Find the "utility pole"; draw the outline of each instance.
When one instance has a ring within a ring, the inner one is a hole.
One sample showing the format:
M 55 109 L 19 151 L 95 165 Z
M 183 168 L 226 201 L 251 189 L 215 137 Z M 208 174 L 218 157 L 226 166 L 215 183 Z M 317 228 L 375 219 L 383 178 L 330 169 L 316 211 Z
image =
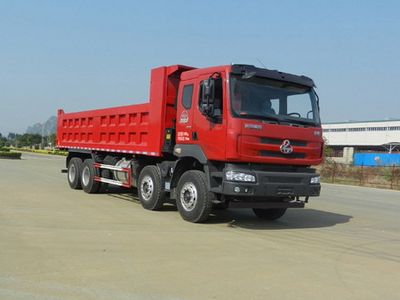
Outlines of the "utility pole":
M 41 148 L 43 151 L 44 147 L 43 144 L 44 146 L 44 125 L 42 122 L 41 127 Z

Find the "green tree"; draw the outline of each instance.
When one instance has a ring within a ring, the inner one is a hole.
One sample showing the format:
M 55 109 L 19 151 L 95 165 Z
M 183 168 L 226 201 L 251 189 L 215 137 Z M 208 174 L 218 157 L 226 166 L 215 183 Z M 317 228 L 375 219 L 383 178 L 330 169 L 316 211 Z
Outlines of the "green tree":
M 15 133 L 9 133 L 7 137 L 7 146 L 13 146 L 18 147 L 17 142 L 17 138 L 19 135 Z
M 47 144 L 51 143 L 51 147 L 55 147 L 56 141 L 56 134 L 52 134 L 48 136 L 47 137 Z
M 15 140 L 16 147 L 33 147 L 37 146 L 38 147 L 41 143 L 42 139 L 41 135 L 37 134 L 29 134 L 25 133 L 27 134 L 19 135 L 17 133 Z
M 7 139 L 10 141 L 16 140 L 15 139 L 17 134 L 15 133 L 11 133 L 11 131 L 8 135 Z
M 7 140 L 5 137 L 4 138 L 0 132 L 0 148 L 6 146 Z
M 329 147 L 328 141 L 324 138 L 324 140 L 323 155 L 324 159 L 331 157 L 333 152 L 332 148 Z

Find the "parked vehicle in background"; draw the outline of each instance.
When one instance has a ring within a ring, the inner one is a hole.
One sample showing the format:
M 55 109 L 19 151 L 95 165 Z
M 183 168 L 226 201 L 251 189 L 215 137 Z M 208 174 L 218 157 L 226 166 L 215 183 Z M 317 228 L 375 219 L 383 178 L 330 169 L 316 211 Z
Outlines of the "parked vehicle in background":
M 58 110 L 57 137 L 57 148 L 69 151 L 66 161 L 69 186 L 74 189 L 82 188 L 86 193 L 96 193 L 103 183 L 128 187 L 137 187 L 142 207 L 152 210 L 160 209 L 167 199 L 175 201 L 182 218 L 191 222 L 202 222 L 207 219 L 213 206 L 251 208 L 258 217 L 273 220 L 282 216 L 287 208 L 304 207 L 310 196 L 318 196 L 320 192 L 320 177 L 310 166 L 320 164 L 322 157 L 323 144 L 319 111 L 319 101 L 314 89 L 314 83 L 310 78 L 252 66 L 235 64 L 199 69 L 181 65 L 155 68 L 151 71 L 149 103 L 71 113 Z

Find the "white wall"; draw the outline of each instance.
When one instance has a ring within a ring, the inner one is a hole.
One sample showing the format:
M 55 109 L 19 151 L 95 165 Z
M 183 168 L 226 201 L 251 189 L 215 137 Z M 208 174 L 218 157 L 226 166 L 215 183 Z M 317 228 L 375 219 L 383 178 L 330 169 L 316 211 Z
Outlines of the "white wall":
M 324 131 L 323 135 L 327 140 L 329 145 L 333 146 L 337 145 L 350 146 L 376 146 L 394 142 L 400 142 L 400 119 L 395 121 L 357 122 L 351 123 L 341 123 L 323 124 L 322 126 Z M 334 130 L 341 130 L 339 131 L 332 131 Z

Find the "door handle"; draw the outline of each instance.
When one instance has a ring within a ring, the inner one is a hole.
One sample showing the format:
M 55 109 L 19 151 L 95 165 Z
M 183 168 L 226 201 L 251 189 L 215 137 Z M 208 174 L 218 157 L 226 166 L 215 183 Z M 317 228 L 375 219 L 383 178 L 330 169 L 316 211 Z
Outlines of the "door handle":
M 197 132 L 192 132 L 192 140 L 198 140 Z

